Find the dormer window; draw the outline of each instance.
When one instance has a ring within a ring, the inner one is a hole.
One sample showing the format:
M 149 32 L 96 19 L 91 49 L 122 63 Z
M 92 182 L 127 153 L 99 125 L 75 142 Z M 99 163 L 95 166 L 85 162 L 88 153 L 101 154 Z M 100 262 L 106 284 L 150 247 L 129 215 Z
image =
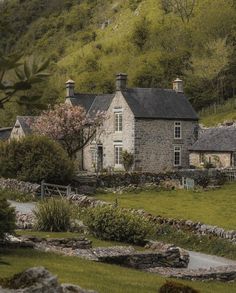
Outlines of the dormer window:
M 174 125 L 174 139 L 181 139 L 182 137 L 182 135 L 181 122 L 175 122 Z
M 116 110 L 114 114 L 115 116 L 115 132 L 122 132 L 123 128 L 123 113 L 120 109 L 119 111 Z

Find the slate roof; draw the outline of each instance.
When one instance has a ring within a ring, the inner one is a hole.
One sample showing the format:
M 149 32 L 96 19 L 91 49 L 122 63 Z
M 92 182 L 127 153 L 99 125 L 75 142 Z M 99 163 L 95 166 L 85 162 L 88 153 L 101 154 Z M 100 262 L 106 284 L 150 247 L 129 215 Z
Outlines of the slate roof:
M 25 134 L 31 134 L 32 132 L 32 127 L 31 129 L 32 123 L 34 123 L 38 116 L 17 116 L 16 120 L 18 120 Z
M 173 90 L 166 89 L 152 88 L 134 88 L 128 89 L 121 91 L 133 113 L 136 118 L 161 119 L 170 119 L 193 120 L 198 120 L 198 116 L 190 103 L 186 97 L 183 93 L 177 93 Z
M 10 136 L 12 129 L 13 128 L 9 127 L 7 128 L 0 128 L 0 141 L 7 140 Z
M 211 128 L 204 130 L 197 141 L 191 146 L 190 151 L 199 151 L 220 152 L 231 152 L 236 151 L 236 127 L 231 126 L 233 127 L 225 127 Z
M 183 93 L 177 93 L 173 90 L 166 89 L 150 88 L 131 88 L 129 89 L 122 90 L 122 93 L 134 115 L 136 118 L 157 119 L 169 119 L 194 120 L 198 120 L 198 116 L 190 103 L 186 97 Z M 105 94 L 101 95 L 91 94 L 75 94 L 74 98 L 69 98 L 73 106 L 74 105 L 79 105 L 84 107 L 89 114 L 94 113 L 98 111 L 106 111 L 109 107 L 115 94 Z
M 74 94 L 76 95 L 73 98 L 69 98 L 72 104 L 73 105 L 80 106 L 84 107 L 88 114 L 93 115 L 99 111 L 107 111 L 110 105 L 115 94 Z

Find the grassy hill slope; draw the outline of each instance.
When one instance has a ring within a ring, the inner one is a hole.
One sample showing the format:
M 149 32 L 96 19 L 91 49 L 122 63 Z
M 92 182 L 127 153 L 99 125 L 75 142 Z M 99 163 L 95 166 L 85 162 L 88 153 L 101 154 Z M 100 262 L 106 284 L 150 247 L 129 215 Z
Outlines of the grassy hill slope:
M 234 28 L 236 24 L 236 4 L 230 0 L 211 0 L 197 1 L 191 13 L 191 1 L 181 1 L 188 4 L 187 8 L 188 16 L 171 4 L 172 1 L 154 0 L 71 0 L 5 0 L 0 6 L 0 12 L 3 17 L 0 18 L 0 52 L 22 51 L 26 55 L 44 56 L 51 59 L 51 70 L 52 74 L 48 82 L 41 87 L 42 95 L 46 103 L 53 103 L 64 96 L 64 83 L 69 77 L 76 81 L 77 90 L 85 92 L 112 92 L 114 88 L 114 77 L 117 72 L 127 72 L 129 76 L 129 86 L 162 87 L 169 88 L 173 79 L 178 76 L 182 77 L 185 82 L 185 90 L 194 105 L 197 109 L 223 97 L 228 98 L 232 96 L 233 90 L 234 73 L 236 61 L 234 43 L 236 38 Z M 11 105 L 3 115 L 6 122 L 15 115 Z

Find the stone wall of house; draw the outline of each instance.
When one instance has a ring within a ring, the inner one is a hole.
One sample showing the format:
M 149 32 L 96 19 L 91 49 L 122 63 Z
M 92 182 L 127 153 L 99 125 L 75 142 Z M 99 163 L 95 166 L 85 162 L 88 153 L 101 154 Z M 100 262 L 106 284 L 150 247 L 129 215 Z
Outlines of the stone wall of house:
M 174 125 L 175 121 L 167 120 L 135 119 L 135 169 L 139 171 L 154 172 L 158 173 L 165 171 L 169 171 L 174 169 L 174 146 L 181 146 L 182 154 L 182 167 L 186 169 L 189 165 L 189 153 L 188 148 L 195 142 L 198 126 L 198 121 L 182 121 L 182 139 L 174 139 Z
M 205 158 L 206 162 L 210 162 L 215 166 L 218 168 L 226 168 L 231 167 L 232 160 L 232 156 L 231 153 L 215 153 L 217 152 L 211 153 L 208 152 L 204 153 L 204 160 Z M 200 167 L 202 162 L 201 161 L 201 153 L 197 152 L 193 152 L 191 153 L 190 154 L 190 165 L 197 167 Z
M 133 153 L 134 151 L 134 116 L 122 94 L 118 91 L 115 96 L 107 112 L 108 119 L 104 122 L 103 128 L 97 133 L 101 133 L 100 138 L 98 136 L 97 142 L 100 142 L 103 146 L 103 168 L 107 169 L 115 167 L 115 163 L 114 159 L 115 157 L 114 150 L 114 146 L 117 142 L 118 144 L 122 143 L 123 149 Z M 92 142 L 86 146 L 84 150 L 84 169 L 90 171 L 94 172 L 94 168 L 92 162 L 91 150 L 94 146 L 94 142 Z M 115 132 L 115 122 L 114 109 L 116 109 L 120 107 L 123 111 L 123 131 L 119 133 Z
M 23 137 L 25 137 L 25 134 L 18 120 L 17 120 L 12 130 L 10 137 L 10 139 L 15 139 L 17 140 Z

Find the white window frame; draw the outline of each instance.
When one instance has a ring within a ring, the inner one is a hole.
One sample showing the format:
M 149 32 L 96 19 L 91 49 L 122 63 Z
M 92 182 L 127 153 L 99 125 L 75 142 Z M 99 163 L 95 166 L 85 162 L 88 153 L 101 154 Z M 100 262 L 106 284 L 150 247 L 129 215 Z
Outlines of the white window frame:
M 174 139 L 182 139 L 182 123 L 179 121 L 175 121 L 174 124 Z M 176 129 L 179 128 L 179 132 L 180 136 L 178 138 L 176 135 Z
M 123 110 L 119 108 L 120 109 L 116 109 L 112 110 L 114 111 L 114 124 L 115 132 L 117 133 L 121 133 L 123 130 Z
M 96 146 L 94 146 L 90 148 L 91 158 L 92 165 L 95 166 L 97 165 L 97 150 Z
M 122 167 L 123 165 L 122 158 L 123 144 L 121 143 L 114 143 L 114 163 L 115 167 Z M 119 150 L 118 153 L 118 162 L 117 162 L 116 158 L 117 160 L 116 154 L 117 154 L 116 152 L 117 148 Z M 120 150 L 121 148 L 121 152 Z
M 175 167 L 179 167 L 182 166 L 182 147 L 180 146 L 174 146 L 174 165 Z M 179 153 L 179 162 L 180 163 L 176 164 L 176 156 L 175 158 L 176 153 Z

